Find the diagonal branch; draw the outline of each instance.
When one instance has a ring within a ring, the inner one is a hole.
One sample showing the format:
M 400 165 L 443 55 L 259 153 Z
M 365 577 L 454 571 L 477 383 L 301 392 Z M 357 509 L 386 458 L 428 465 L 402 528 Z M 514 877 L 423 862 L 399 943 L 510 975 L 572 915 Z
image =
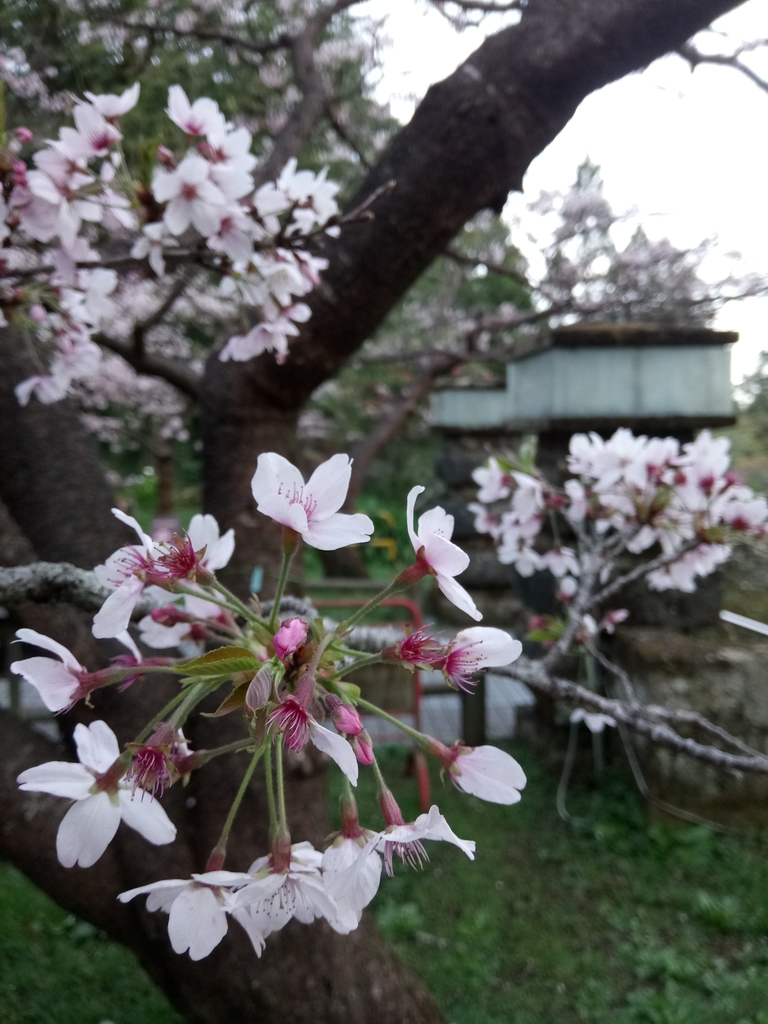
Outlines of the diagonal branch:
M 137 355 L 134 345 L 112 339 L 102 334 L 98 334 L 93 337 L 102 346 L 119 355 L 138 372 L 163 379 L 191 398 L 195 399 L 199 398 L 201 387 L 201 377 L 184 364 L 141 350 Z
M 743 51 L 742 47 L 733 55 L 717 54 L 707 54 L 700 52 L 692 43 L 688 42 L 682 46 L 678 48 L 676 52 L 691 65 L 691 71 L 701 64 L 709 64 L 731 68 L 746 76 L 750 81 L 763 91 L 768 93 L 768 81 L 759 76 L 755 71 L 738 58 Z
M 572 681 L 550 675 L 544 664 L 522 657 L 510 667 L 493 670 L 518 680 L 538 691 L 579 706 L 583 706 L 609 716 L 658 745 L 669 747 L 725 770 L 755 773 L 768 773 L 768 755 L 758 753 L 746 754 L 733 754 L 680 735 L 664 721 L 658 721 L 661 715 L 667 718 L 675 718 L 676 712 L 671 709 L 648 707 L 641 704 L 630 705 L 625 702 L 600 696 L 593 691 Z M 696 723 L 731 743 L 739 744 L 738 740 L 701 717 Z
M 87 611 L 98 611 L 112 591 L 100 584 L 93 572 L 78 568 L 68 563 L 36 562 L 29 565 L 13 567 L 0 567 L 0 606 L 13 607 L 27 602 L 46 603 L 68 603 Z M 146 614 L 152 605 L 143 600 L 136 609 L 136 615 Z

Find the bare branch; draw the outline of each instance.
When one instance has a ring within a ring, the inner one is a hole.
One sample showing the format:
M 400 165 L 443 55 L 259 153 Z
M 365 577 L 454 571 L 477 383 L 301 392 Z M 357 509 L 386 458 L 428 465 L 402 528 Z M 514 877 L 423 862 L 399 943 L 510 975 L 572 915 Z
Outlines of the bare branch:
M 231 46 L 245 51 L 263 55 L 291 47 L 295 37 L 284 32 L 270 40 L 255 40 L 225 32 L 218 29 L 210 29 L 193 27 L 186 29 L 179 28 L 170 23 L 156 23 L 110 18 L 109 23 L 124 28 L 154 34 L 168 34 L 180 37 L 187 37 L 212 42 L 219 42 L 226 46 Z
M 344 508 L 350 511 L 354 510 L 365 478 L 372 463 L 396 434 L 407 418 L 421 403 L 432 388 L 436 379 L 443 374 L 448 373 L 460 361 L 460 357 L 446 353 L 440 358 L 433 359 L 406 391 L 401 400 L 387 417 L 377 424 L 375 428 L 358 444 L 353 453 L 352 474 L 348 493 Z
M 585 610 L 596 607 L 630 584 L 657 569 L 662 568 L 675 562 L 685 554 L 695 549 L 702 542 L 696 539 L 682 546 L 677 552 L 669 554 L 663 554 L 650 561 L 642 563 L 629 572 L 615 579 L 591 598 L 586 606 Z
M 744 75 L 764 92 L 768 93 L 768 82 L 750 68 L 739 59 L 740 54 L 746 50 L 755 47 L 741 47 L 733 55 L 715 54 L 705 54 L 698 50 L 692 43 L 688 42 L 675 51 L 691 65 L 691 71 L 701 64 L 710 64 L 732 68 Z
M 183 364 L 145 351 L 136 353 L 134 346 L 99 333 L 93 337 L 102 346 L 119 355 L 138 372 L 163 379 L 183 393 L 194 399 L 199 399 L 201 387 L 201 377 Z
M 733 754 L 680 735 L 665 722 L 659 721 L 660 713 L 671 719 L 677 713 L 670 709 L 658 709 L 638 704 L 630 705 L 621 701 L 603 697 L 573 681 L 550 675 L 543 663 L 522 657 L 510 667 L 493 670 L 522 682 L 538 691 L 579 706 L 583 706 L 611 717 L 656 744 L 669 747 L 722 769 L 749 773 L 768 773 L 768 756 L 757 752 L 750 754 Z M 696 724 L 736 745 L 741 742 L 704 718 L 699 718 Z
M 487 268 L 488 272 L 509 278 L 526 287 L 533 288 L 533 286 L 525 274 L 511 267 L 501 265 L 476 257 L 472 257 L 451 246 L 445 250 L 445 257 L 460 265 L 474 267 L 483 266 Z

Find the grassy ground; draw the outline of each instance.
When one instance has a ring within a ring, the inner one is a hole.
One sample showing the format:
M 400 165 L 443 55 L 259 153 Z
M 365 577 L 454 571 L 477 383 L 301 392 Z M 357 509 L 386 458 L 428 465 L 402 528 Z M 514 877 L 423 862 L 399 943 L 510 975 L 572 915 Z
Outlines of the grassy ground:
M 459 835 L 479 841 L 474 865 L 453 847 L 429 843 L 430 863 L 420 875 L 396 868 L 396 877 L 384 883 L 373 908 L 385 933 L 434 992 L 449 1021 L 458 1024 L 722 1024 L 768 1024 L 768 834 L 726 838 L 701 827 L 647 826 L 633 792 L 619 778 L 596 793 L 576 789 L 568 804 L 573 814 L 589 815 L 589 824 L 576 830 L 563 825 L 554 809 L 555 774 L 525 750 L 515 751 L 531 777 L 522 803 L 514 808 L 498 808 L 464 796 L 433 778 L 433 796 Z M 172 1010 L 156 995 L 129 955 L 60 911 L 7 866 L 0 870 L 0 1019 L 5 1024 L 180 1024 Z M 417 814 L 415 783 L 403 777 L 403 751 L 384 751 L 382 765 L 407 817 Z M 373 791 L 363 783 L 360 794 L 361 817 L 376 823 Z

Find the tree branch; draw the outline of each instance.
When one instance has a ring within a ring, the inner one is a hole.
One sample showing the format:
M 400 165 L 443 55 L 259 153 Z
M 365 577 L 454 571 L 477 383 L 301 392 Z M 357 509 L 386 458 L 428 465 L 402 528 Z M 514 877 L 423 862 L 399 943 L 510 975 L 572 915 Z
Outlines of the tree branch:
M 135 345 L 116 340 L 99 333 L 93 337 L 102 346 L 119 355 L 138 372 L 163 379 L 193 399 L 199 398 L 201 387 L 201 377 L 185 365 L 145 351 L 141 346 L 137 353 Z
M 755 773 L 768 773 L 768 755 L 758 753 L 748 754 L 732 754 L 680 735 L 666 723 L 658 721 L 659 717 L 674 718 L 678 713 L 671 709 L 651 707 L 640 704 L 631 705 L 621 701 L 604 697 L 572 681 L 550 675 L 543 663 L 521 657 L 512 666 L 493 670 L 518 680 L 538 691 L 579 706 L 583 706 L 611 717 L 658 745 L 669 747 L 725 770 Z M 740 741 L 698 715 L 695 722 L 684 712 L 686 724 L 696 724 L 738 746 Z
M 112 591 L 99 583 L 93 572 L 78 568 L 68 563 L 37 562 L 29 565 L 13 567 L 0 567 L 0 606 L 11 607 L 28 602 L 47 603 L 67 603 L 88 611 L 98 611 Z M 147 613 L 152 606 L 146 601 L 141 601 L 137 606 L 135 615 L 139 616 Z
M 356 447 L 353 453 L 352 475 L 344 509 L 354 511 L 366 476 L 372 463 L 401 428 L 407 418 L 420 404 L 429 393 L 438 377 L 448 372 L 461 361 L 459 356 L 444 353 L 441 357 L 432 360 L 412 383 L 396 406 Z
M 764 92 L 768 93 L 768 82 L 751 69 L 738 58 L 745 48 L 741 48 L 731 55 L 717 54 L 706 54 L 699 51 L 692 43 L 688 42 L 675 51 L 690 64 L 692 72 L 699 64 L 709 64 L 731 68 L 746 76 L 749 80 Z

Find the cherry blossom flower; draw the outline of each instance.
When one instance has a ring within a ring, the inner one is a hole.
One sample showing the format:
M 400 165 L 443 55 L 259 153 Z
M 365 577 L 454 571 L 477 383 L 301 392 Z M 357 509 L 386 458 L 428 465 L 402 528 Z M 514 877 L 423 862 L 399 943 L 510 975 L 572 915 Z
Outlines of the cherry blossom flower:
M 409 492 L 407 500 L 407 521 L 409 536 L 418 560 L 424 561 L 436 579 L 439 589 L 450 602 L 477 621 L 483 618 L 467 591 L 455 580 L 455 576 L 464 571 L 469 566 L 469 556 L 450 540 L 454 527 L 454 517 L 446 513 L 440 505 L 420 515 L 416 530 L 414 528 L 414 514 L 416 499 L 426 488 L 417 485 Z
M 612 717 L 601 713 L 589 712 L 581 708 L 577 708 L 570 714 L 570 720 L 571 724 L 583 722 L 592 733 L 599 733 L 603 732 L 605 727 L 616 727 L 616 722 Z
M 117 897 L 124 904 L 139 895 L 147 894 L 147 911 L 161 910 L 169 914 L 168 931 L 173 950 L 179 954 L 189 952 L 190 959 L 196 961 L 208 956 L 228 932 L 228 913 L 240 921 L 233 892 L 253 881 L 251 874 L 217 870 L 192 875 L 190 879 L 173 879 L 158 881 L 123 892 Z M 264 938 L 248 919 L 245 928 L 258 956 L 264 950 Z
M 555 577 L 562 577 L 568 574 L 577 577 L 580 573 L 580 564 L 573 549 L 565 547 L 551 548 L 541 558 L 542 565 L 550 570 Z
M 403 639 L 382 652 L 382 656 L 388 660 L 395 660 L 404 662 L 408 666 L 432 666 L 444 661 L 446 654 L 446 648 L 437 642 L 436 638 L 428 633 L 425 629 L 419 629 L 412 632 Z
M 359 924 L 363 910 L 373 899 L 379 888 L 382 871 L 382 858 L 375 854 L 364 857 L 360 870 L 351 877 L 350 870 L 361 855 L 367 843 L 375 835 L 372 831 L 358 828 L 357 835 L 351 836 L 343 831 L 324 852 L 321 863 L 326 890 L 339 906 L 342 916 Z
M 457 742 L 449 749 L 433 739 L 430 744 L 430 751 L 439 757 L 451 780 L 458 789 L 487 801 L 511 806 L 521 800 L 521 791 L 528 781 L 519 763 L 507 753 L 492 746 L 469 747 Z
M 106 563 L 95 567 L 94 572 L 101 584 L 115 588 L 94 618 L 92 633 L 97 638 L 115 637 L 127 629 L 134 608 L 146 585 L 159 582 L 154 560 L 158 549 L 150 537 L 143 532 L 137 520 L 118 509 L 111 509 L 114 516 L 136 531 L 141 543 L 120 548 L 107 559 Z
M 181 603 L 154 609 L 137 623 L 141 642 L 155 649 L 163 649 L 177 647 L 184 642 L 199 643 L 208 637 L 205 625 L 206 620 L 216 623 L 221 622 L 225 625 L 229 625 L 221 607 L 201 597 L 185 594 Z
M 290 862 L 284 869 L 274 863 L 274 859 L 268 856 L 257 859 L 249 868 L 250 875 L 255 877 L 235 894 L 236 909 L 244 911 L 236 917 L 245 928 L 245 921 L 266 938 L 270 934 L 281 929 L 294 917 L 306 925 L 318 918 L 324 918 L 336 932 L 346 934 L 357 926 L 357 919 L 350 913 L 345 914 L 339 905 L 328 892 L 321 873 L 322 855 L 307 842 L 301 842 L 290 847 Z
M 346 497 L 351 474 L 351 461 L 347 455 L 337 454 L 317 468 L 306 483 L 296 467 L 275 452 L 259 455 L 256 471 L 252 480 L 252 492 L 260 512 L 300 534 L 306 543 L 321 550 L 334 550 L 352 544 L 368 542 L 374 527 L 369 517 L 363 514 L 343 514 L 338 512 Z
M 163 218 L 167 229 L 174 235 L 180 236 L 192 225 L 204 238 L 213 235 L 219 230 L 226 202 L 224 194 L 209 178 L 210 164 L 196 153 L 189 153 L 173 172 L 157 167 L 153 179 L 153 193 L 159 203 L 168 202 Z
M 90 104 L 80 103 L 75 106 L 73 114 L 77 130 L 64 126 L 60 131 L 60 141 L 53 143 L 54 147 L 64 152 L 67 156 L 89 160 L 95 157 L 103 157 L 107 155 L 111 146 L 122 139 L 122 135 L 114 125 L 108 122 L 96 108 Z
M 226 131 L 226 123 L 217 103 L 213 100 L 205 97 L 199 98 L 191 105 L 185 92 L 180 86 L 174 85 L 169 88 L 167 113 L 170 119 L 182 129 L 186 134 L 195 136 L 210 135 L 217 135 Z
M 472 478 L 480 487 L 478 494 L 478 501 L 484 503 L 492 503 L 510 496 L 510 474 L 502 469 L 496 458 L 490 458 L 485 466 L 476 468 L 472 473 Z
M 449 644 L 442 670 L 449 685 L 470 692 L 475 683 L 470 677 L 483 668 L 505 666 L 520 658 L 523 649 L 520 641 L 514 639 L 504 631 L 493 627 L 471 627 L 457 633 Z
M 338 875 L 334 885 L 334 891 L 338 891 L 343 884 L 351 887 L 355 886 L 360 875 L 365 868 L 365 860 L 377 851 L 384 852 L 384 865 L 388 875 L 393 875 L 393 856 L 397 855 L 405 863 L 417 869 L 429 858 L 421 840 L 445 841 L 457 846 L 470 860 L 474 860 L 475 842 L 460 839 L 451 829 L 436 805 L 432 805 L 428 813 L 421 814 L 413 823 L 405 823 L 399 808 L 390 791 L 386 790 L 380 797 L 380 803 L 387 825 L 385 829 L 373 835 L 364 846 L 359 855 L 345 875 Z
M 136 240 L 131 250 L 131 256 L 135 259 L 142 259 L 147 258 L 151 268 L 159 278 L 165 274 L 164 250 L 169 247 L 177 246 L 178 242 L 168 234 L 164 222 L 144 224 L 142 236 Z
M 353 785 L 357 785 L 358 775 L 358 762 L 350 743 L 342 736 L 320 725 L 309 711 L 309 706 L 314 694 L 314 681 L 305 674 L 300 680 L 295 694 L 285 698 L 270 715 L 268 726 L 283 735 L 286 746 L 293 751 L 300 751 L 308 741 L 334 760 Z
M 59 660 L 38 656 L 13 662 L 10 666 L 11 671 L 21 676 L 36 689 L 48 710 L 58 713 L 67 709 L 78 700 L 86 696 L 94 689 L 118 678 L 109 668 L 92 674 L 79 663 L 73 654 L 62 644 L 32 629 L 23 628 L 16 631 L 16 639 L 27 644 L 37 646 L 58 656 Z M 141 661 L 140 655 L 127 631 L 115 637 L 135 653 Z
M 85 95 L 95 109 L 107 120 L 116 120 L 134 107 L 138 101 L 140 89 L 138 81 L 120 95 L 108 94 L 95 95 L 87 90 Z
M 152 797 L 145 801 L 132 799 L 131 787 L 124 777 L 116 780 L 110 777 L 110 771 L 120 755 L 117 739 L 111 729 L 102 721 L 94 721 L 89 727 L 79 723 L 74 729 L 74 738 L 80 763 L 64 762 L 51 762 L 28 769 L 20 774 L 17 781 L 23 791 L 42 792 L 76 801 L 62 819 L 57 836 L 57 853 L 60 863 L 66 867 L 90 867 L 100 858 L 115 835 L 121 819 L 155 846 L 173 842 L 177 831 L 160 804 Z

